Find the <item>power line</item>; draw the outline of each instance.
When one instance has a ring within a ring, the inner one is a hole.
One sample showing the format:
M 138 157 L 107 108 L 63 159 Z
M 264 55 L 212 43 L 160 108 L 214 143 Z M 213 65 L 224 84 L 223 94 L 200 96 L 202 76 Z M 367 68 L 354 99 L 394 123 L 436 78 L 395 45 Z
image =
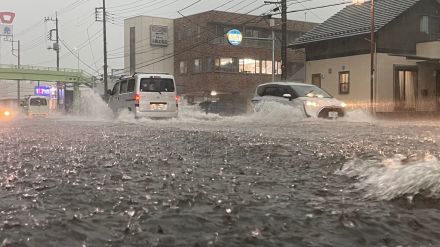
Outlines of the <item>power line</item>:
M 158 4 L 164 1 L 162 0 L 155 0 L 151 1 L 145 2 L 144 3 L 139 5 L 127 8 L 117 9 L 112 10 L 112 12 L 120 13 L 121 14 L 133 11 L 134 10 L 139 10 L 143 9 L 147 7 L 147 8 Z
M 61 38 L 60 40 L 61 42 L 66 49 L 75 57 L 84 65 L 90 69 L 98 74 L 99 74 L 101 73 L 97 70 L 96 70 L 86 63 L 81 59 L 80 59 L 78 55 L 73 52 L 72 49 L 71 50 Z
M 195 2 L 177 11 L 178 12 L 185 10 L 189 8 L 190 8 L 198 3 L 199 3 L 204 0 L 196 0 Z

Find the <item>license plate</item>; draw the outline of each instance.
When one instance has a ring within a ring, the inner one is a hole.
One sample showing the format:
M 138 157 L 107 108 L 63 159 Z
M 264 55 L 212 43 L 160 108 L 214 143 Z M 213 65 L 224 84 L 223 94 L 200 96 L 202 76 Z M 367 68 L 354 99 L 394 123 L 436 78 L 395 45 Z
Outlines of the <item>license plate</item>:
M 338 113 L 339 112 L 329 112 L 328 115 L 329 118 L 337 118 L 339 116 Z
M 165 110 L 167 109 L 167 105 L 165 104 L 150 104 L 150 110 Z

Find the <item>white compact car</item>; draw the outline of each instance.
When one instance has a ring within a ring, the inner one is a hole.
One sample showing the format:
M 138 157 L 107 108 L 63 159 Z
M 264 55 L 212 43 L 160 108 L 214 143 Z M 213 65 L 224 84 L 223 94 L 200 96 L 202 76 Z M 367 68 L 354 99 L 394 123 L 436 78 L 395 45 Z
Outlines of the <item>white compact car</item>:
M 174 77 L 172 75 L 164 74 L 134 74 L 133 76 L 127 77 L 122 77 L 117 81 L 112 90 L 108 90 L 109 98 L 108 105 L 116 115 L 117 114 L 125 109 L 134 114 L 136 118 L 144 117 L 151 118 L 170 118 L 177 117 L 178 113 L 178 99 Z
M 322 89 L 314 85 L 294 82 L 273 82 L 260 85 L 257 87 L 254 98 L 251 100 L 254 105 L 254 109 L 258 110 L 259 104 L 263 104 L 266 102 L 279 102 L 279 103 L 291 105 L 303 111 L 306 117 L 321 118 L 328 118 L 332 119 L 345 116 L 345 110 L 346 104 L 343 102 L 336 99 Z

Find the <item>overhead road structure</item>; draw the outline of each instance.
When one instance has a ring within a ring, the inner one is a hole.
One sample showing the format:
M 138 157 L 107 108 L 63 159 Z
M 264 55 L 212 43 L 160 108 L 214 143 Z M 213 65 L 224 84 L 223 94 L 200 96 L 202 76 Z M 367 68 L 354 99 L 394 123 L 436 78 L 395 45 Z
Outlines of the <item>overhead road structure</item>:
M 93 84 L 93 78 L 94 77 L 82 70 L 61 68 L 60 69 L 49 67 L 42 67 L 36 66 L 22 65 L 19 67 L 15 65 L 0 65 L 0 80 L 17 80 L 40 81 L 47 81 L 67 83 L 78 84 L 83 84 L 92 88 Z

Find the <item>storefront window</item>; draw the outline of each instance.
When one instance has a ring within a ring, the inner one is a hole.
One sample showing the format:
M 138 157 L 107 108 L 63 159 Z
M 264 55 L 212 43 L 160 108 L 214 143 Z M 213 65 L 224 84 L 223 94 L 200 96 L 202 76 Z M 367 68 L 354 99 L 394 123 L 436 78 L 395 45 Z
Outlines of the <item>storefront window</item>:
M 260 65 L 259 67 L 259 62 L 258 60 L 250 59 L 240 59 L 239 62 L 239 72 L 243 73 L 247 73 L 251 74 L 260 73 L 259 71 Z
M 233 58 L 221 58 L 220 61 L 220 71 L 225 72 L 234 72 L 233 67 Z
M 255 63 L 256 73 L 259 74 L 261 73 L 261 61 L 259 60 L 255 60 Z
M 261 67 L 262 74 L 272 74 L 272 61 L 267 60 L 263 60 L 261 63 L 262 66 Z

